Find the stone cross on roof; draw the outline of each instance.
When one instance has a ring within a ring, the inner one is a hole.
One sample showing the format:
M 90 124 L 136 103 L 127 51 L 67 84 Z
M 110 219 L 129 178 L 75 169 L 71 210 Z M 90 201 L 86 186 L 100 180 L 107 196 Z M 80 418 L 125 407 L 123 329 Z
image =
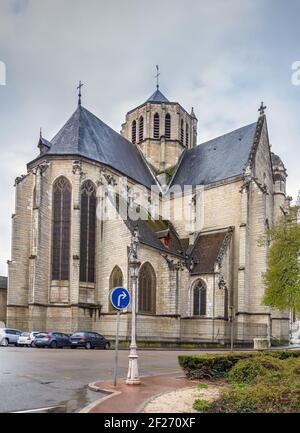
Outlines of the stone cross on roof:
M 264 105 L 263 101 L 262 101 L 260 106 L 258 110 L 259 111 L 261 116 L 264 115 L 264 112 L 267 107 Z
M 81 105 L 81 95 L 82 97 L 81 92 L 81 88 L 84 84 L 80 81 L 79 80 L 79 85 L 77 86 L 78 94 L 78 105 Z
M 157 88 L 158 90 L 159 88 L 159 75 L 160 77 L 159 67 L 160 66 L 156 65 L 157 74 L 155 75 L 157 82 L 156 86 Z

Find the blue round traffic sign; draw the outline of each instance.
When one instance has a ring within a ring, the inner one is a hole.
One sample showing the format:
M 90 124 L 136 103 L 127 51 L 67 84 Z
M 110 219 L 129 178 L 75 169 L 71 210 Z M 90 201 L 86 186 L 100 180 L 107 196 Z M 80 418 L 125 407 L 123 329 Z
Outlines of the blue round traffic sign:
M 121 310 L 127 308 L 130 303 L 130 294 L 128 290 L 126 288 L 122 287 L 117 287 L 112 290 L 110 300 L 111 300 L 111 304 L 117 309 Z

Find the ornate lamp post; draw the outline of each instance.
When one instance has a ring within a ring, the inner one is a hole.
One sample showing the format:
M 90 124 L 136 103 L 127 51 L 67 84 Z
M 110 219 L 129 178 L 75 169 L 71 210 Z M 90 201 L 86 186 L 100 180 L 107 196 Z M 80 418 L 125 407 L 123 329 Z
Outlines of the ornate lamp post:
M 138 275 L 141 262 L 137 258 L 137 246 L 139 241 L 138 236 L 138 232 L 139 231 L 135 230 L 133 239 L 129 248 L 129 258 L 128 262 L 129 268 L 129 274 L 131 282 L 132 294 L 132 317 L 131 336 L 130 353 L 128 357 L 129 359 L 129 364 L 127 377 L 126 384 L 133 385 L 138 385 L 141 383 L 139 378 L 138 365 L 138 360 L 136 340 L 136 299 L 137 295 Z

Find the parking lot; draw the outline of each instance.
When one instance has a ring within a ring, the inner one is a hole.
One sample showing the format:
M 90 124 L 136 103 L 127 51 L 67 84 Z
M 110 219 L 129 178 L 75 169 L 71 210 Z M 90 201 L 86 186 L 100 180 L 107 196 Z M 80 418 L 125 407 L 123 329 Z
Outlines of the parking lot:
M 87 390 L 86 385 L 91 382 L 101 379 L 106 380 L 112 378 L 113 370 L 114 350 L 60 349 L 9 347 L 0 347 L 0 412 L 36 410 L 60 412 L 75 412 L 91 402 L 102 397 L 97 393 Z M 140 375 L 153 375 L 180 370 L 177 361 L 178 355 L 184 352 L 174 351 L 143 350 L 139 352 L 139 359 Z M 127 375 L 128 358 L 129 350 L 120 350 L 119 355 L 119 366 L 118 377 L 123 378 Z M 200 353 L 199 351 L 190 353 Z

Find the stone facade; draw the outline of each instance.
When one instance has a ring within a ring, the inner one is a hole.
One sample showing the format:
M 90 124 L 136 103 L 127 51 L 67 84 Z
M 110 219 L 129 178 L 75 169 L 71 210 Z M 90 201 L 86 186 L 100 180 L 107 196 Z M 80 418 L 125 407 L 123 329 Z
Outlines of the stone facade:
M 7 301 L 7 278 L 5 277 L 0 276 L 0 323 L 6 323 L 6 319 Z
M 177 103 L 167 101 L 163 102 L 147 101 L 135 109 L 130 111 L 126 115 L 126 120 L 122 127 L 121 134 L 130 141 L 136 142 L 143 153 L 148 163 L 152 165 L 156 172 L 162 172 L 167 169 L 176 165 L 184 149 L 194 147 L 197 143 L 197 119 L 192 109 L 191 115 Z M 168 137 L 166 135 L 165 119 L 167 114 L 170 116 L 170 133 Z M 158 131 L 156 137 L 154 129 L 155 121 L 153 116 L 158 115 Z M 143 131 L 142 138 L 139 134 L 139 121 L 143 117 Z M 133 121 L 136 125 L 136 138 L 133 137 Z
M 139 340 L 147 341 L 181 343 L 223 343 L 229 340 L 231 317 L 234 322 L 234 338 L 241 343 L 249 343 L 253 337 L 261 337 L 271 334 L 280 339 L 288 339 L 288 313 L 280 313 L 263 306 L 261 302 L 264 290 L 262 274 L 266 269 L 267 247 L 259 246 L 258 241 L 264 235 L 266 227 L 282 214 L 286 205 L 285 190 L 286 173 L 283 164 L 272 160 L 268 138 L 265 116 L 261 116 L 257 125 L 257 134 L 244 172 L 240 175 L 205 185 L 203 191 L 203 216 L 200 226 L 191 224 L 192 216 L 187 217 L 193 199 L 192 194 L 185 200 L 186 214 L 182 219 L 171 220 L 179 238 L 188 242 L 187 251 L 195 245 L 199 234 L 229 233 L 228 240 L 213 261 L 213 269 L 194 276 L 185 260 L 185 256 L 140 242 L 138 249 L 138 257 L 142 264 L 151 263 L 156 275 L 155 314 L 137 312 L 137 335 Z M 53 156 L 45 154 L 28 165 L 28 174 L 16 181 L 16 205 L 13 217 L 12 255 L 9 264 L 9 280 L 7 318 L 8 325 L 25 330 L 54 330 L 68 332 L 79 330 L 95 330 L 113 339 L 115 331 L 115 314 L 109 306 L 110 276 L 116 265 L 122 270 L 123 285 L 130 287 L 128 264 L 128 249 L 132 236 L 131 228 L 120 218 L 114 220 L 102 221 L 97 217 L 96 231 L 95 283 L 79 283 L 80 251 L 80 192 L 82 183 L 88 179 L 100 187 L 103 174 L 118 182 L 123 173 L 81 156 Z M 176 165 L 185 145 L 180 142 L 180 122 L 182 117 L 188 125 L 189 135 L 188 148 L 194 147 L 196 137 L 196 118 L 183 110 L 179 104 L 148 102 L 126 114 L 126 122 L 122 127 L 122 135 L 131 141 L 131 124 L 143 115 L 145 123 L 143 140 L 138 145 L 147 161 L 158 171 Z M 61 174 L 67 178 L 72 187 L 71 212 L 71 238 L 68 281 L 51 281 L 52 249 L 53 184 Z M 154 140 L 152 127 L 154 113 L 159 113 L 161 123 L 167 111 L 173 119 L 170 139 L 166 141 L 163 135 Z M 194 315 L 193 296 L 195 286 L 200 279 L 206 288 L 206 311 L 204 316 Z M 131 311 L 130 307 L 121 314 L 120 336 L 124 341 L 130 338 Z M 175 195 L 168 198 L 172 209 L 178 208 L 182 199 Z M 128 187 L 133 187 L 136 183 L 131 179 Z

